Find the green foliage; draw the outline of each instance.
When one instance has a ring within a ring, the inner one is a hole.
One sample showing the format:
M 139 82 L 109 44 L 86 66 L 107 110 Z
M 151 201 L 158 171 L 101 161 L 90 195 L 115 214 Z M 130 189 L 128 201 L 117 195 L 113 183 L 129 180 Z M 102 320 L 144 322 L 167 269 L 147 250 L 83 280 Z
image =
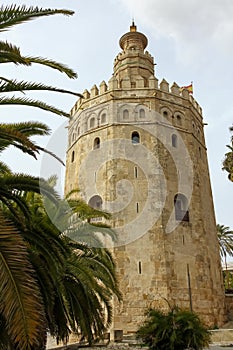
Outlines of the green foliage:
M 223 168 L 221 168 L 229 173 L 228 178 L 229 180 L 233 182 L 233 137 L 231 137 L 231 144 L 229 145 L 227 145 L 227 147 L 229 150 L 229 152 L 225 153 L 225 157 L 223 163 Z M 230 131 L 233 131 L 233 127 L 230 127 Z
M 70 117 L 69 113 L 66 112 L 39 100 L 36 100 L 26 97 L 25 93 L 28 91 L 51 91 L 61 93 L 66 93 L 81 97 L 83 96 L 78 93 L 63 89 L 39 83 L 20 81 L 4 77 L 0 77 L 0 95 L 0 105 L 25 105 L 42 109 L 61 116 Z M 0 32 L 9 30 L 16 25 L 23 23 L 36 18 L 58 14 L 69 15 L 67 16 L 73 15 L 73 11 L 62 9 L 43 9 L 36 7 L 27 7 L 24 5 L 20 6 L 14 5 L 8 6 L 0 6 Z M 20 48 L 6 41 L 0 41 L 0 63 L 12 63 L 18 65 L 24 65 L 29 67 L 33 64 L 39 64 L 58 71 L 65 74 L 72 79 L 76 78 L 77 74 L 69 67 L 53 60 L 41 57 L 25 56 L 21 54 Z M 13 95 L 9 96 L 9 93 L 13 93 L 15 92 L 20 92 L 24 95 L 17 97 Z
M 209 345 L 210 341 L 210 333 L 201 321 L 198 315 L 192 312 L 180 309 L 176 306 L 164 314 L 161 310 L 150 309 L 148 312 L 146 322 L 139 329 L 137 332 L 137 338 L 141 339 L 151 350 L 183 350 L 188 349 L 199 350 Z
M 0 350 L 45 350 L 47 330 L 59 341 L 66 342 L 72 330 L 90 342 L 102 335 L 111 322 L 112 316 L 112 298 L 114 294 L 120 299 L 113 258 L 108 250 L 92 248 L 85 243 L 86 235 L 81 226 L 74 228 L 73 212 L 84 224 L 86 231 L 92 229 L 89 235 L 97 242 L 96 231 L 106 230 L 106 228 L 96 227 L 88 223 L 92 217 L 103 216 L 107 218 L 109 214 L 96 211 L 88 207 L 84 202 L 72 199 L 62 200 L 50 184 L 43 179 L 23 174 L 13 174 L 6 164 L 0 161 L 0 327 Z M 35 143 L 30 137 L 37 135 L 47 135 L 50 131 L 46 125 L 38 122 L 12 124 L 0 124 L 0 153 L 11 145 L 34 158 L 42 151 L 49 153 L 58 159 L 55 155 Z M 37 107 L 56 114 L 69 117 L 69 114 L 43 102 L 26 98 L 24 93 L 31 90 L 44 90 L 81 96 L 80 94 L 38 83 L 26 82 L 0 77 L 0 104 L 17 104 Z M 39 9 L 38 7 L 12 6 L 0 7 L 0 32 L 5 31 L 16 25 L 38 17 L 57 14 L 72 15 L 73 11 L 63 10 Z M 0 40 L 0 63 L 11 63 L 29 66 L 35 63 L 46 66 L 64 73 L 70 78 L 76 78 L 76 72 L 64 65 L 48 59 L 21 55 L 20 49 L 14 45 Z M 55 223 L 60 223 L 61 227 L 75 235 L 75 242 L 61 231 Z M 23 97 L 9 97 L 4 95 L 15 91 L 23 93 Z M 50 207 L 50 217 L 46 212 L 44 202 Z M 69 231 L 69 223 L 73 226 Z

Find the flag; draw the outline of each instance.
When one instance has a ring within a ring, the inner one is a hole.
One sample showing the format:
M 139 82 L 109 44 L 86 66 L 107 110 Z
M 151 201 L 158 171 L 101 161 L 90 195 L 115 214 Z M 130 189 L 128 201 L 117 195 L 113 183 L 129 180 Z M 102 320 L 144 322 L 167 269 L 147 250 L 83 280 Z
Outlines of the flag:
M 181 87 L 180 90 L 180 91 L 184 91 L 182 90 L 187 89 L 189 93 L 189 94 L 193 94 L 193 84 L 191 83 L 190 85 Z

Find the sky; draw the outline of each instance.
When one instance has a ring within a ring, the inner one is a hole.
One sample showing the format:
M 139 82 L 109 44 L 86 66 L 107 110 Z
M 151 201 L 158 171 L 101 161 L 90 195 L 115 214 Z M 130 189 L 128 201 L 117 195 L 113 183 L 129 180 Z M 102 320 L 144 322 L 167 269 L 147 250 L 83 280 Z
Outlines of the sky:
M 128 31 L 133 17 L 139 31 L 144 33 L 149 40 L 148 50 L 154 58 L 157 65 L 155 74 L 160 81 L 164 78 L 172 85 L 174 81 L 180 86 L 189 85 L 193 80 L 194 97 L 202 107 L 205 126 L 205 134 L 216 217 L 217 223 L 233 228 L 232 202 L 233 194 L 233 185 L 227 178 L 227 173 L 222 171 L 222 161 L 227 150 L 226 145 L 230 143 L 231 134 L 229 130 L 233 120 L 233 43 L 233 0 L 227 0 L 99 0 L 58 0 L 18 1 L 14 4 L 23 4 L 49 8 L 64 8 L 74 10 L 76 15 L 69 17 L 59 15 L 35 20 L 15 27 L 1 34 L 1 40 L 6 40 L 20 46 L 22 54 L 47 57 L 65 63 L 74 69 L 78 74 L 78 80 L 69 80 L 65 75 L 40 66 L 28 68 L 4 64 L 1 75 L 6 77 L 41 82 L 82 93 L 86 88 L 90 89 L 94 84 L 99 85 L 103 80 L 108 81 L 111 77 L 113 70 L 113 60 L 120 50 L 119 38 Z M 52 136 L 35 140 L 41 145 L 55 147 L 61 157 L 65 157 L 66 140 L 65 127 L 68 123 L 66 119 L 40 110 L 27 107 L 9 106 L 2 107 L 1 122 L 14 122 L 30 120 L 40 120 L 49 125 L 52 131 Z M 18 152 L 10 150 L 4 154 L 4 158 L 14 171 L 39 175 L 44 165 L 42 156 L 36 161 Z M 69 112 L 76 101 L 75 96 L 63 95 L 50 92 L 28 94 L 30 97 L 39 98 Z M 10 5 L 12 1 L 3 1 L 2 5 Z M 60 170 L 64 175 L 64 169 Z

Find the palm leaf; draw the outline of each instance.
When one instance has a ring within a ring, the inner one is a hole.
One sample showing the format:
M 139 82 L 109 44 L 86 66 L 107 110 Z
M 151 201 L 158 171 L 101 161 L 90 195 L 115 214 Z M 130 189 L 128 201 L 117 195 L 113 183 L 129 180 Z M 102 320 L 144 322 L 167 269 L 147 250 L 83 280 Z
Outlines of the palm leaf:
M 41 101 L 31 99 L 27 98 L 22 98 L 16 97 L 12 96 L 14 97 L 8 98 L 4 97 L 0 98 L 0 105 L 22 105 L 40 108 L 40 109 L 51 112 L 60 116 L 70 117 L 70 114 L 63 111 L 45 103 Z
M 0 9 L 0 31 L 5 31 L 12 27 L 12 26 L 29 21 L 37 17 L 51 16 L 52 15 L 61 14 L 69 16 L 74 14 L 74 12 L 69 10 L 61 9 L 46 9 L 35 7 L 27 7 L 24 5 L 19 6 L 17 5 L 11 5 L 9 6 L 1 6 Z
M 81 97 L 82 97 L 82 95 L 78 93 L 63 89 L 61 89 L 39 83 L 21 81 L 11 80 L 0 77 L 0 92 L 5 93 L 14 91 L 18 91 L 22 92 L 27 91 L 52 91 L 62 93 L 66 93 Z
M 6 322 L 6 329 L 12 341 L 17 345 L 19 349 L 27 349 L 38 345 L 38 340 L 41 336 L 41 334 L 46 332 L 45 318 L 44 318 L 42 301 L 38 287 L 33 274 L 33 269 L 28 259 L 27 248 L 21 236 L 10 222 L 6 221 L 0 212 L 0 278 L 1 282 L 0 289 L 0 312 L 3 316 Z

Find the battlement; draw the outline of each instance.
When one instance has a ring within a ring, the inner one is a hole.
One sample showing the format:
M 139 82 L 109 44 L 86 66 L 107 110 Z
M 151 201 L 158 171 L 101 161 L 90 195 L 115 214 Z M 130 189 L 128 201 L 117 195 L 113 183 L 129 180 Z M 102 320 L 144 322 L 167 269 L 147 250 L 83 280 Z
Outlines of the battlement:
M 136 56 L 141 57 L 145 59 L 146 58 L 148 59 L 153 63 L 154 60 L 152 55 L 147 51 L 143 52 L 141 52 L 137 50 L 134 50 L 130 52 L 129 51 L 125 52 L 123 51 L 118 54 L 114 60 L 114 64 L 118 62 L 119 61 L 121 61 L 126 58 L 130 58 L 134 56 Z
M 70 112 L 73 117 L 77 111 L 88 107 L 94 104 L 104 100 L 108 100 L 112 98 L 113 91 L 120 92 L 122 93 L 121 98 L 124 94 L 138 97 L 145 96 L 149 97 L 150 96 L 156 98 L 161 98 L 169 101 L 173 99 L 177 100 L 177 103 L 182 103 L 182 100 L 188 100 L 191 104 L 192 107 L 196 110 L 198 114 L 202 116 L 202 109 L 192 95 L 187 89 L 181 87 L 175 82 L 170 86 L 168 82 L 164 79 L 159 83 L 157 78 L 153 75 L 148 79 L 138 75 L 136 78 L 136 81 L 132 81 L 128 75 L 119 82 L 117 78 L 113 76 L 108 82 L 108 84 L 103 80 L 98 87 L 95 84 L 88 92 L 87 88 L 83 93 L 83 98 L 79 98 L 73 107 Z

